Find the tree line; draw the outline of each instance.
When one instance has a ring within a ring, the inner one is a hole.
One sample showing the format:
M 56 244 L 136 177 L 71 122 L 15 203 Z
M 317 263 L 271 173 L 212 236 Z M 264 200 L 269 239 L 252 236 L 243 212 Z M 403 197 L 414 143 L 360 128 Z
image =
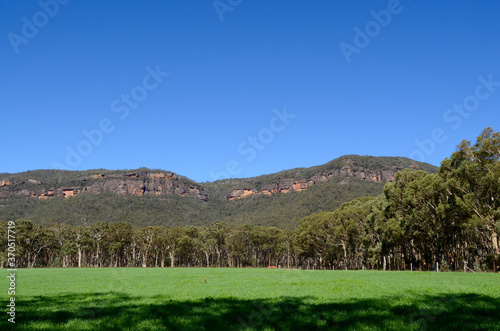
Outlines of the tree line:
M 315 213 L 302 219 L 296 230 L 289 230 L 253 225 L 231 227 L 223 222 L 215 222 L 208 226 L 195 226 L 173 227 L 153 226 L 133 228 L 129 223 L 100 223 L 76 226 L 58 223 L 46 226 L 37 225 L 25 220 L 15 221 L 17 267 L 258 267 L 277 266 L 285 268 L 324 269 L 439 270 L 498 270 L 500 265 L 498 234 L 500 229 L 500 134 L 487 127 L 473 144 L 464 140 L 453 154 L 442 162 L 437 174 L 405 169 L 395 175 L 394 181 L 386 184 L 382 195 L 375 197 L 362 197 L 343 204 L 332 212 Z M 8 253 L 6 236 L 1 244 L 4 248 L 0 258 L 1 267 L 6 267 Z M 3 233 L 7 233 L 8 222 L 0 222 Z

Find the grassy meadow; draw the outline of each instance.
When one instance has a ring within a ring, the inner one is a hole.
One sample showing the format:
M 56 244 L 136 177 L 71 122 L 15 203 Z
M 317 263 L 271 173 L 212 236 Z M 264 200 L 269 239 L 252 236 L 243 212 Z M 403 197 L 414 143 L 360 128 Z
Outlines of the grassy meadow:
M 157 268 L 90 268 L 86 269 L 18 269 L 16 281 L 16 330 L 169 330 L 353 330 L 500 330 L 500 274 L 357 271 L 307 271 L 275 269 Z M 3 302 L 7 302 L 8 278 L 6 269 L 1 279 Z M 8 315 L 4 314 L 0 322 L 0 330 L 11 328 L 12 324 L 7 322 Z

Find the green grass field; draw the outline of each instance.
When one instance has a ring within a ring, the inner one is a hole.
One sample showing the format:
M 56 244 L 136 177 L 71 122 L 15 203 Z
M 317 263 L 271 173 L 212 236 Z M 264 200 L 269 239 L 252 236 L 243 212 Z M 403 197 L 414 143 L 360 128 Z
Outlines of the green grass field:
M 500 274 L 355 271 L 306 271 L 274 269 L 128 268 L 102 268 L 98 269 L 18 269 L 16 283 L 16 329 L 29 330 L 236 330 L 262 329 L 267 330 L 417 330 L 421 329 L 488 330 L 500 330 Z M 8 300 L 8 287 L 7 270 L 3 270 L 1 283 L 4 303 Z M 4 314 L 0 323 L 1 331 L 9 328 L 13 325 L 7 322 L 8 315 Z

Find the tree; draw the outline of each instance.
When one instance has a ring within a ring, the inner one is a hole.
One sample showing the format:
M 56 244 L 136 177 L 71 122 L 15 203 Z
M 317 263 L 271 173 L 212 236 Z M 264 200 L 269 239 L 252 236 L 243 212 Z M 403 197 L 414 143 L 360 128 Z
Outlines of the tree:
M 107 247 L 107 251 L 109 252 L 110 258 L 109 266 L 121 267 L 126 258 L 126 253 L 130 248 L 133 238 L 133 231 L 132 226 L 128 223 L 122 222 L 114 223 L 109 225 L 104 234 Z
M 227 232 L 227 224 L 223 222 L 215 222 L 210 225 L 208 229 L 208 236 L 213 242 L 214 247 L 217 257 L 217 266 L 220 267 L 223 265 L 222 260 L 223 257 L 227 256 L 226 242 Z
M 305 258 L 309 267 L 319 268 L 320 269 L 324 267 L 324 260 L 327 254 L 331 250 L 329 238 L 331 234 L 327 229 L 332 226 L 328 224 L 331 217 L 331 213 L 323 213 L 315 214 L 315 213 L 302 219 L 296 231 L 296 244 L 299 249 L 300 255 Z
M 440 175 L 447 179 L 454 180 L 458 191 L 472 213 L 471 218 L 473 222 L 477 224 L 488 233 L 491 241 L 491 250 L 497 257 L 499 254 L 498 234 L 500 230 L 500 132 L 495 132 L 490 128 L 486 128 L 477 139 L 475 144 L 471 145 L 470 141 L 464 140 L 457 146 L 457 151 L 453 153 L 450 159 L 445 159 L 442 163 L 440 169 Z
M 166 236 L 166 240 L 167 250 L 169 251 L 171 267 L 175 267 L 176 261 L 176 256 L 179 257 L 179 239 L 183 236 L 184 232 L 182 228 L 178 227 L 174 227 L 167 230 Z M 177 258 L 178 261 L 179 259 L 180 258 Z M 180 260 L 179 262 L 180 265 Z
M 386 218 L 385 211 L 388 206 L 388 201 L 383 193 L 374 199 L 367 202 L 369 210 L 365 219 L 361 245 L 366 263 L 373 268 L 378 268 L 380 265 L 382 257 L 382 246 L 384 241 L 384 225 L 387 220 Z
M 90 249 L 91 256 L 90 261 L 91 264 L 96 267 L 100 267 L 105 265 L 106 251 L 105 249 L 107 245 L 105 241 L 106 239 L 105 233 L 109 226 L 109 223 L 102 222 L 91 225 L 88 231 L 91 246 Z
M 58 247 L 58 251 L 60 252 L 60 257 L 62 261 L 62 267 L 73 266 L 72 261 L 72 256 L 77 252 L 75 229 L 67 224 L 62 224 L 58 222 L 48 227 L 53 233 Z

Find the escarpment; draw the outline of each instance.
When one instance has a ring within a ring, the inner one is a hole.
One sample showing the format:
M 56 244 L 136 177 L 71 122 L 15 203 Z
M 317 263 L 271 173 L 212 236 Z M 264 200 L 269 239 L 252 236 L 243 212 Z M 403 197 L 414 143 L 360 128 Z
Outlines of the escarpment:
M 148 195 L 175 195 L 186 196 L 198 199 L 204 201 L 208 201 L 208 196 L 205 192 L 203 187 L 186 181 L 179 180 L 178 176 L 170 172 L 156 172 L 139 171 L 135 172 L 110 174 L 95 174 L 83 176 L 76 178 L 80 185 L 66 185 L 63 179 L 59 186 L 54 185 L 47 187 L 41 180 L 31 179 L 23 181 L 0 180 L 0 187 L 10 186 L 8 190 L 0 191 L 0 197 L 8 197 L 13 195 L 34 197 L 43 200 L 53 198 L 67 198 L 76 196 L 82 194 L 99 194 L 103 192 L 110 192 L 122 195 L 131 195 L 135 196 Z
M 284 171 L 280 173 L 266 176 L 269 177 L 274 176 L 274 180 L 266 180 L 262 175 L 259 179 L 267 182 L 262 185 L 252 185 L 251 181 L 245 180 L 239 187 L 235 187 L 225 195 L 226 200 L 235 200 L 257 195 L 269 195 L 277 193 L 285 193 L 298 192 L 306 190 L 312 186 L 324 183 L 336 178 L 354 178 L 369 182 L 380 183 L 392 182 L 396 173 L 401 170 L 407 168 L 414 170 L 425 170 L 431 172 L 436 171 L 433 167 L 423 163 L 404 158 L 363 156 L 355 155 L 347 155 L 334 160 L 324 165 L 310 168 L 302 168 Z
M 111 192 L 119 195 L 138 196 L 173 196 L 190 197 L 203 202 L 237 200 L 259 195 L 268 196 L 275 194 L 285 194 L 304 191 L 314 186 L 329 182 L 333 179 L 338 178 L 347 179 L 351 178 L 371 183 L 382 183 L 391 182 L 398 171 L 405 168 L 425 170 L 429 172 L 435 172 L 435 167 L 405 158 L 393 157 L 378 157 L 349 155 L 341 157 L 323 165 L 307 168 L 298 168 L 252 178 L 230 179 L 208 183 L 198 183 L 187 178 L 168 171 L 143 168 L 132 170 L 96 170 L 80 171 L 38 170 L 15 174 L 0 174 L 0 207 L 5 199 L 15 196 L 21 196 L 43 200 L 58 198 L 69 198 L 85 194 L 99 194 L 105 192 Z M 343 185 L 343 181 L 335 185 Z
M 314 185 L 326 182 L 334 177 L 342 177 L 347 178 L 352 177 L 373 182 L 384 183 L 393 181 L 395 173 L 403 168 L 397 167 L 393 169 L 383 170 L 375 170 L 357 166 L 348 160 L 345 160 L 347 164 L 338 169 L 334 169 L 321 173 L 316 174 L 309 178 L 289 178 L 280 180 L 274 184 L 265 185 L 258 189 L 246 187 L 236 188 L 226 195 L 226 200 L 232 200 L 244 198 L 249 196 L 262 194 L 269 195 L 275 193 L 284 193 L 299 192 L 305 190 Z M 413 168 L 418 169 L 415 165 Z

